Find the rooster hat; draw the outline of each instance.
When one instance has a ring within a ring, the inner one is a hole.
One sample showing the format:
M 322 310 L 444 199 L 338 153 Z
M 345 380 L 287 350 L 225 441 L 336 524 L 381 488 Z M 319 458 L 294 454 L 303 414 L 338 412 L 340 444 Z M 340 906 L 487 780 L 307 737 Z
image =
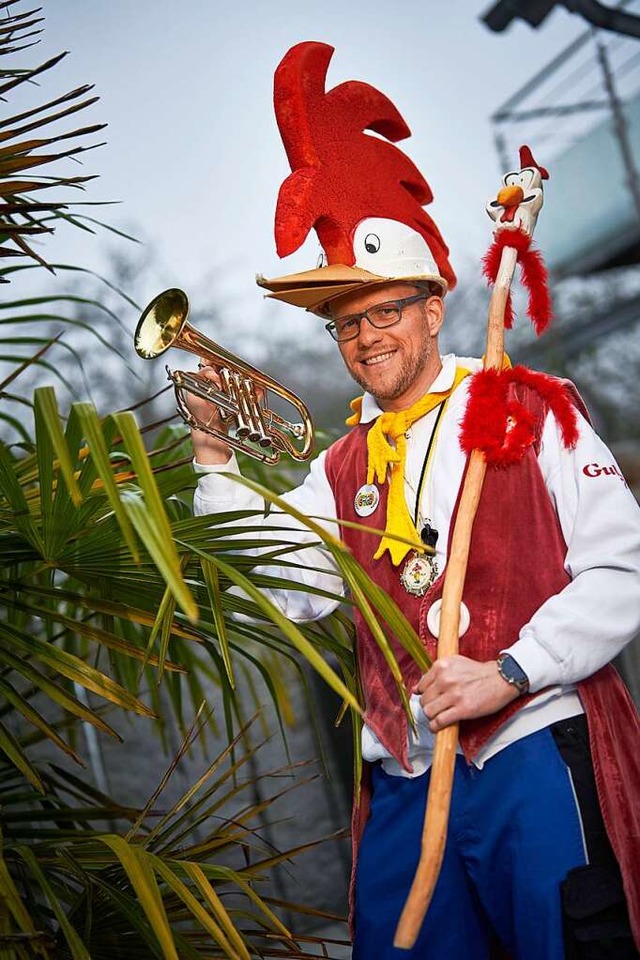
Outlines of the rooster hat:
M 448 249 L 437 227 L 423 207 L 433 200 L 431 188 L 412 162 L 394 143 L 410 136 L 410 130 L 390 99 L 371 86 L 360 81 L 347 81 L 327 92 L 325 88 L 326 76 L 334 48 L 319 42 L 302 42 L 289 50 L 276 70 L 274 84 L 275 114 L 292 171 L 280 188 L 275 217 L 276 250 L 281 258 L 290 255 L 301 246 L 314 227 L 323 251 L 318 268 L 273 279 L 258 277 L 258 284 L 269 291 L 269 296 L 325 316 L 331 299 L 391 280 L 434 282 L 444 295 L 457 281 L 448 260 Z

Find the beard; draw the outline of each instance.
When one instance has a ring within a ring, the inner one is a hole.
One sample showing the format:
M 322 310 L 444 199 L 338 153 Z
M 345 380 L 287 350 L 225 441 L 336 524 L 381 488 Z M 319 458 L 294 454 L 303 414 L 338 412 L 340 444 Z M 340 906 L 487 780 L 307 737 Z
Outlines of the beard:
M 434 352 L 434 342 L 430 336 L 425 335 L 421 349 L 411 354 L 404 353 L 399 366 L 386 377 L 382 378 L 376 377 L 375 373 L 370 377 L 360 371 L 360 367 L 356 370 L 349 368 L 350 374 L 362 389 L 370 394 L 376 401 L 388 402 L 402 396 L 421 375 L 432 359 Z

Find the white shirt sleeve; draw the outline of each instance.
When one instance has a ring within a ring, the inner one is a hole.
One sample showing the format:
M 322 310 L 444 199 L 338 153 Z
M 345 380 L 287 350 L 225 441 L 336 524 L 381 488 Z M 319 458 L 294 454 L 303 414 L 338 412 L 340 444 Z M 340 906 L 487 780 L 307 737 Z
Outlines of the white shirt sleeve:
M 615 657 L 640 630 L 640 509 L 610 451 L 579 413 L 579 439 L 574 449 L 564 447 L 556 420 L 550 413 L 545 423 L 539 460 L 547 488 L 556 509 L 567 548 L 565 567 L 572 580 L 560 593 L 549 598 L 522 629 L 518 640 L 508 650 L 528 675 L 532 692 L 554 684 L 568 685 L 591 675 Z
M 286 554 L 286 561 L 297 566 L 265 565 L 259 569 L 261 573 L 286 580 L 296 585 L 295 589 L 277 588 L 264 592 L 292 622 L 303 622 L 321 619 L 337 608 L 343 593 L 342 581 L 332 556 L 319 542 L 316 534 L 285 512 L 272 508 L 259 531 L 252 530 L 247 533 L 252 539 L 275 540 L 279 539 L 301 544 L 301 549 Z M 198 484 L 194 496 L 194 512 L 196 516 L 242 510 L 266 511 L 264 501 L 258 494 L 224 474 L 240 474 L 235 456 L 227 464 L 207 467 L 194 462 L 194 468 L 199 475 Z M 335 536 L 339 536 L 333 493 L 327 479 L 324 464 L 326 454 L 322 453 L 312 462 L 310 471 L 302 485 L 282 496 L 283 500 L 290 504 L 306 516 L 321 518 L 318 522 Z M 304 590 L 304 586 L 329 591 L 333 597 L 318 596 Z M 263 550 L 256 548 L 247 552 L 258 558 Z M 256 525 L 256 518 L 252 517 L 245 522 L 249 525 Z M 265 543 L 264 550 L 272 548 Z M 235 526 L 243 521 L 234 521 Z

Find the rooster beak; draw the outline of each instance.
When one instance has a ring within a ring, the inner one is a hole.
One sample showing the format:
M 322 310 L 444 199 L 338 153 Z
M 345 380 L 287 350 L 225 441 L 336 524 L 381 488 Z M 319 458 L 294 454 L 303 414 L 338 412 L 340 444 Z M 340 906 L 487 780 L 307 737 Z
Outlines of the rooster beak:
M 519 185 L 510 185 L 502 188 L 497 195 L 497 200 L 498 204 L 504 207 L 510 207 L 519 205 L 522 201 L 524 197 L 524 193 L 522 189 Z

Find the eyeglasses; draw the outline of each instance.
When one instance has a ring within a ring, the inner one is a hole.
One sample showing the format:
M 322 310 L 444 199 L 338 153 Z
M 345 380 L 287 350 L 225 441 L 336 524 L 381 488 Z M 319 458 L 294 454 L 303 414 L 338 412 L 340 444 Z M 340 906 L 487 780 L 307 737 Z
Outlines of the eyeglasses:
M 334 319 L 326 324 L 325 328 L 336 342 L 344 342 L 354 339 L 359 335 L 361 322 L 365 317 L 374 328 L 383 329 L 392 326 L 401 320 L 403 308 L 411 304 L 430 297 L 429 293 L 421 293 L 413 296 L 377 304 L 362 312 Z

